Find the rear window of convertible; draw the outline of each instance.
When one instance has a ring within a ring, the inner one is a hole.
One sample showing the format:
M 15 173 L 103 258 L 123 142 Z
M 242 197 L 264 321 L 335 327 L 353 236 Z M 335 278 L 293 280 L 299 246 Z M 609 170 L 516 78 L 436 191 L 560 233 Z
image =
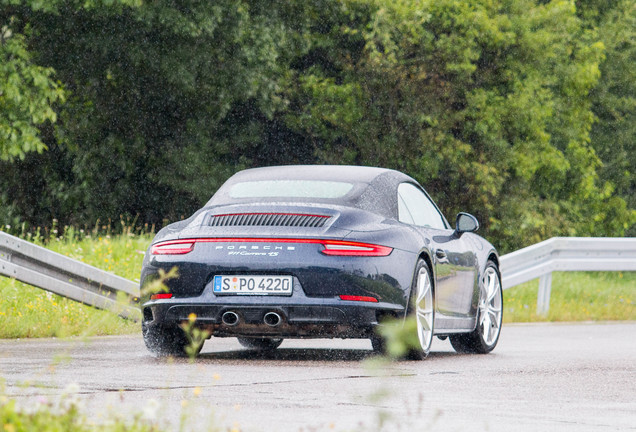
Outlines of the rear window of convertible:
M 342 198 L 353 188 L 353 184 L 344 182 L 304 180 L 268 180 L 264 181 L 259 181 L 241 182 L 232 186 L 229 193 L 230 197 L 235 198 L 285 197 L 298 198 L 318 198 L 329 199 Z

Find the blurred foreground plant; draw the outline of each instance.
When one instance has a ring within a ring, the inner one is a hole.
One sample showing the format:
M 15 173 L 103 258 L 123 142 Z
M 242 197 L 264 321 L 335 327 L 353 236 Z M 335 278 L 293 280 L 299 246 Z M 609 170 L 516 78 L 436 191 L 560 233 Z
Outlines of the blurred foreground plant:
M 186 335 L 191 344 L 185 347 L 185 352 L 193 362 L 200 351 L 204 343 L 210 336 L 210 332 L 206 330 L 198 328 L 196 324 L 197 315 L 192 312 L 188 317 L 188 321 L 180 326 Z
M 158 276 L 150 281 L 145 283 L 141 290 L 141 298 L 148 298 L 154 294 L 163 293 L 167 293 L 169 290 L 165 283 L 169 280 L 179 278 L 178 268 L 175 266 L 170 269 L 170 271 L 166 272 L 162 269 L 159 269 Z
M 419 349 L 419 342 L 417 334 L 417 323 L 415 317 L 409 317 L 405 320 L 399 319 L 388 320 L 378 327 L 378 333 L 384 339 L 385 349 L 385 354 L 391 358 L 402 358 L 408 355 L 410 351 Z
M 189 343 L 185 348 L 185 352 L 192 361 L 200 351 L 204 343 L 210 337 L 210 332 L 199 328 L 196 324 L 197 316 L 194 312 L 188 316 L 188 321 L 181 324 L 180 327 L 183 331 L 188 339 Z M 146 299 L 150 298 L 153 294 L 169 292 L 169 288 L 165 285 L 167 281 L 179 277 L 178 268 L 173 266 L 168 273 L 160 269 L 157 277 L 144 285 L 141 292 L 142 303 Z
M 102 424 L 96 424 L 89 420 L 83 412 L 81 401 L 79 397 L 79 387 L 75 384 L 70 384 L 58 399 L 50 399 L 42 397 L 27 406 L 21 406 L 16 399 L 12 399 L 6 396 L 4 386 L 0 381 L 0 431 L 5 432 L 86 432 L 90 431 L 99 432 L 116 432 L 120 431 L 141 432 L 158 432 L 162 430 L 153 419 L 146 418 L 140 413 L 131 419 L 114 418 Z

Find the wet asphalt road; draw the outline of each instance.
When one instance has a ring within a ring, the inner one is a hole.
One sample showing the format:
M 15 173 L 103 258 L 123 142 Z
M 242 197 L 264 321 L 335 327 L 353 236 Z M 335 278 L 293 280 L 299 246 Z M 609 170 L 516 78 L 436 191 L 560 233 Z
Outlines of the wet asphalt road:
M 155 359 L 147 352 L 140 337 L 132 336 L 96 338 L 90 341 L 45 339 L 39 340 L 0 340 L 0 374 L 6 385 L 6 394 L 16 398 L 24 406 L 56 400 L 70 383 L 79 385 L 79 398 L 92 419 L 99 421 L 114 416 L 130 416 L 138 412 L 165 422 L 168 430 L 177 430 L 183 413 L 186 424 L 183 430 L 298 431 L 396 431 L 636 431 L 636 322 L 604 324 L 545 324 L 505 326 L 497 349 L 489 355 L 456 355 L 447 341 L 434 340 L 432 355 L 423 362 L 405 361 L 380 364 L 372 358 L 368 340 L 288 340 L 274 353 L 265 356 L 242 349 L 235 339 L 213 339 L 207 342 L 197 361 Z

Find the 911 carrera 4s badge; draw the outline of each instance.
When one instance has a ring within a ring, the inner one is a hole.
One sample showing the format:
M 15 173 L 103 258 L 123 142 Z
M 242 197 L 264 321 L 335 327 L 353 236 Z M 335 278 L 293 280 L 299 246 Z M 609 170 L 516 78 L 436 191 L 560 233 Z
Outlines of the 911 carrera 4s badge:
M 284 251 L 296 251 L 296 246 L 285 246 L 263 245 L 231 245 L 229 246 L 219 245 L 214 248 L 217 250 L 228 250 L 227 254 L 231 256 L 265 256 L 274 257 L 279 256 L 280 253 Z
M 239 251 L 230 251 L 229 250 L 228 255 L 233 256 L 266 256 L 275 257 L 279 255 L 279 252 L 261 252 Z
M 216 294 L 226 295 L 284 295 L 288 296 L 292 294 L 292 276 L 242 275 L 216 275 L 214 278 L 213 292 Z

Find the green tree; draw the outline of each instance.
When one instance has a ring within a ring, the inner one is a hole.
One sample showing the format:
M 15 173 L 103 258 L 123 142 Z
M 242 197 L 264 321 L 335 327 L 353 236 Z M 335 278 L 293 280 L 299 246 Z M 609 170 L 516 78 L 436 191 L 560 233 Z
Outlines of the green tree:
M 591 142 L 603 164 L 599 171 L 600 177 L 612 183 L 615 188 L 615 194 L 625 200 L 629 208 L 636 208 L 636 128 L 636 71 L 634 67 L 636 63 L 636 8 L 633 1 L 603 2 L 584 1 L 579 3 L 579 12 L 588 25 L 598 36 L 605 46 L 605 57 L 600 67 L 601 75 L 598 85 L 591 91 L 592 110 L 596 117 L 591 132 Z M 633 225 L 626 235 L 636 236 L 636 225 Z
M 483 232 L 505 252 L 556 235 L 622 235 L 634 222 L 634 141 L 633 2 L 506 0 L 326 0 L 267 3 L 254 0 L 203 2 L 114 0 L 77 1 L 1 0 L 0 22 L 9 24 L 11 39 L 23 54 L 9 56 L 17 70 L 39 71 L 42 80 L 17 80 L 32 107 L 9 108 L 21 116 L 39 145 L 1 144 L 24 159 L 0 163 L 0 221 L 26 220 L 41 226 L 56 216 L 63 223 L 83 224 L 127 214 L 153 224 L 186 216 L 203 203 L 230 174 L 243 167 L 291 163 L 345 163 L 383 166 L 406 171 L 426 186 L 448 217 L 463 209 L 477 215 L 485 228 Z M 23 152 L 47 146 L 48 153 Z
M 4 22 L 0 21 L 0 160 L 11 161 L 17 158 L 24 158 L 25 154 L 32 151 L 42 152 L 46 147 L 39 135 L 38 127 L 48 121 L 54 123 L 58 118 L 53 106 L 57 103 L 64 101 L 65 94 L 62 86 L 53 79 L 53 69 L 39 66 L 33 62 L 32 56 L 27 48 L 24 35 L 13 32 L 10 22 Z
M 322 42 L 309 48 L 303 68 L 296 71 L 290 97 L 299 109 L 288 114 L 289 124 L 312 139 L 323 161 L 389 166 L 407 171 L 424 184 L 449 216 L 463 209 L 479 215 L 489 235 L 506 251 L 556 235 L 621 234 L 632 216 L 621 199 L 613 195 L 611 186 L 598 179 L 599 160 L 590 144 L 589 132 L 593 121 L 589 92 L 597 83 L 604 46 L 586 32 L 572 2 L 496 1 L 404 1 L 344 2 L 337 12 L 314 10 L 323 24 L 308 39 Z
M 187 215 L 210 196 L 219 185 L 237 169 L 250 163 L 249 155 L 259 146 L 259 124 L 267 122 L 282 102 L 277 94 L 281 73 L 278 56 L 286 37 L 277 21 L 276 12 L 257 3 L 226 0 L 215 2 L 182 2 L 160 1 L 139 5 L 123 3 L 97 2 L 79 6 L 73 2 L 61 2 L 50 8 L 17 7 L 12 10 L 17 23 L 32 29 L 29 43 L 41 63 L 53 69 L 66 87 L 69 95 L 55 130 L 46 135 L 47 143 L 55 155 L 34 155 L 22 162 L 4 165 L 4 201 L 11 203 L 5 211 L 15 217 L 27 214 L 32 223 L 45 224 L 54 216 L 66 223 L 82 223 L 125 215 L 139 215 L 141 220 L 161 223 L 163 218 L 174 219 Z M 243 127 L 229 127 L 226 120 L 247 110 L 240 107 L 250 107 L 263 119 L 256 124 L 250 119 L 239 119 Z M 35 167 L 45 178 L 34 183 L 30 169 Z M 26 182 L 31 182 L 28 192 L 19 186 Z

